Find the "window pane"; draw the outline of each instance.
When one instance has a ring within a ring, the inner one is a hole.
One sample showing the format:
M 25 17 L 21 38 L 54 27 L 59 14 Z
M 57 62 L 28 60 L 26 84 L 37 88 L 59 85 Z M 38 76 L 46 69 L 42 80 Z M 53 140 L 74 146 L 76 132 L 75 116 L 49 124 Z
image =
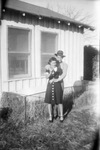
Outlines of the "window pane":
M 24 75 L 27 74 L 28 74 L 28 55 L 22 54 L 9 54 L 8 56 L 9 70 L 9 77 L 11 78 L 15 76 L 16 75 L 23 75 L 24 73 Z
M 30 58 L 30 52 L 29 54 L 30 50 L 30 30 L 25 29 L 21 29 L 17 28 L 8 27 L 8 66 L 9 66 L 8 70 L 9 74 L 9 78 L 22 77 L 26 76 L 24 75 L 29 75 L 30 65 L 29 66 Z
M 46 32 L 42 32 L 41 35 L 41 47 L 42 53 L 54 53 L 54 52 L 56 49 L 57 44 L 56 43 L 57 38 L 57 34 L 50 33 Z
M 49 59 L 50 59 L 51 56 L 54 56 L 54 54 L 57 49 L 57 34 L 46 32 L 42 32 L 41 35 L 41 74 L 43 75 L 45 70 L 44 69 L 45 65 L 47 64 Z
M 41 56 L 42 62 L 41 71 L 43 75 L 45 71 L 45 65 L 47 65 L 49 60 L 53 55 L 43 55 Z
M 27 52 L 29 49 L 29 44 L 28 46 L 29 42 L 29 35 L 28 37 L 29 33 L 29 30 L 20 29 L 14 28 L 8 28 L 8 51 L 21 52 L 19 51 L 23 52 Z

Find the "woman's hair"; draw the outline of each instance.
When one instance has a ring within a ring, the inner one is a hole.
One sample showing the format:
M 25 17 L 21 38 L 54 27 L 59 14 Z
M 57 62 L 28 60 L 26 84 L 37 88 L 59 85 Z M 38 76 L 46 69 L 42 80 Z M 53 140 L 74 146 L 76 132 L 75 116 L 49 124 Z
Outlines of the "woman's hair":
M 55 57 L 51 57 L 48 62 L 49 65 L 52 61 L 56 61 L 57 64 L 58 62 L 58 61 Z

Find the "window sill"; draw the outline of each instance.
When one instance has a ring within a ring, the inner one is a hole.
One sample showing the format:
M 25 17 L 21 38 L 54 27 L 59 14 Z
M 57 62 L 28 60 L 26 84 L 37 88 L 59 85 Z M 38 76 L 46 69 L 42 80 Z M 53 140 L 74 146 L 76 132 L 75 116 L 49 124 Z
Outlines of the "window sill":
M 31 77 L 27 76 L 29 77 L 24 77 L 20 78 L 22 77 L 18 78 L 14 78 L 6 80 L 5 82 L 15 81 L 24 80 L 30 80 L 35 79 L 33 80 L 38 79 L 47 78 L 45 76 L 37 77 L 33 77 L 35 78 Z

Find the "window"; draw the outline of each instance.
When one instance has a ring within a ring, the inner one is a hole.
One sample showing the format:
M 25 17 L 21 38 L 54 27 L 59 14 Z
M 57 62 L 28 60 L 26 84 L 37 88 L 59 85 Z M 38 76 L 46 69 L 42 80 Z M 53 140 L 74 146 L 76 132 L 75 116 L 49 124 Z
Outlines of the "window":
M 15 28 L 8 27 L 8 66 L 9 78 L 13 78 L 29 76 L 30 74 L 30 30 L 27 29 L 27 30 Z
M 41 73 L 43 76 L 44 72 L 44 68 L 46 64 L 47 64 L 50 57 L 53 56 L 54 56 L 54 54 L 57 48 L 57 37 L 58 37 L 56 33 L 42 32 L 41 33 Z

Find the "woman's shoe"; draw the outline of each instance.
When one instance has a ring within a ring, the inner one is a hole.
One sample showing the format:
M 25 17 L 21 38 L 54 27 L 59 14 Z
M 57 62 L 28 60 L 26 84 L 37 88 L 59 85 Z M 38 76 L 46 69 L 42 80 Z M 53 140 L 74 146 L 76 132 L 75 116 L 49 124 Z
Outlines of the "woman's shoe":
M 51 115 L 49 118 L 49 122 L 53 122 L 53 117 Z
M 63 122 L 64 120 L 63 116 L 60 116 L 60 122 Z

